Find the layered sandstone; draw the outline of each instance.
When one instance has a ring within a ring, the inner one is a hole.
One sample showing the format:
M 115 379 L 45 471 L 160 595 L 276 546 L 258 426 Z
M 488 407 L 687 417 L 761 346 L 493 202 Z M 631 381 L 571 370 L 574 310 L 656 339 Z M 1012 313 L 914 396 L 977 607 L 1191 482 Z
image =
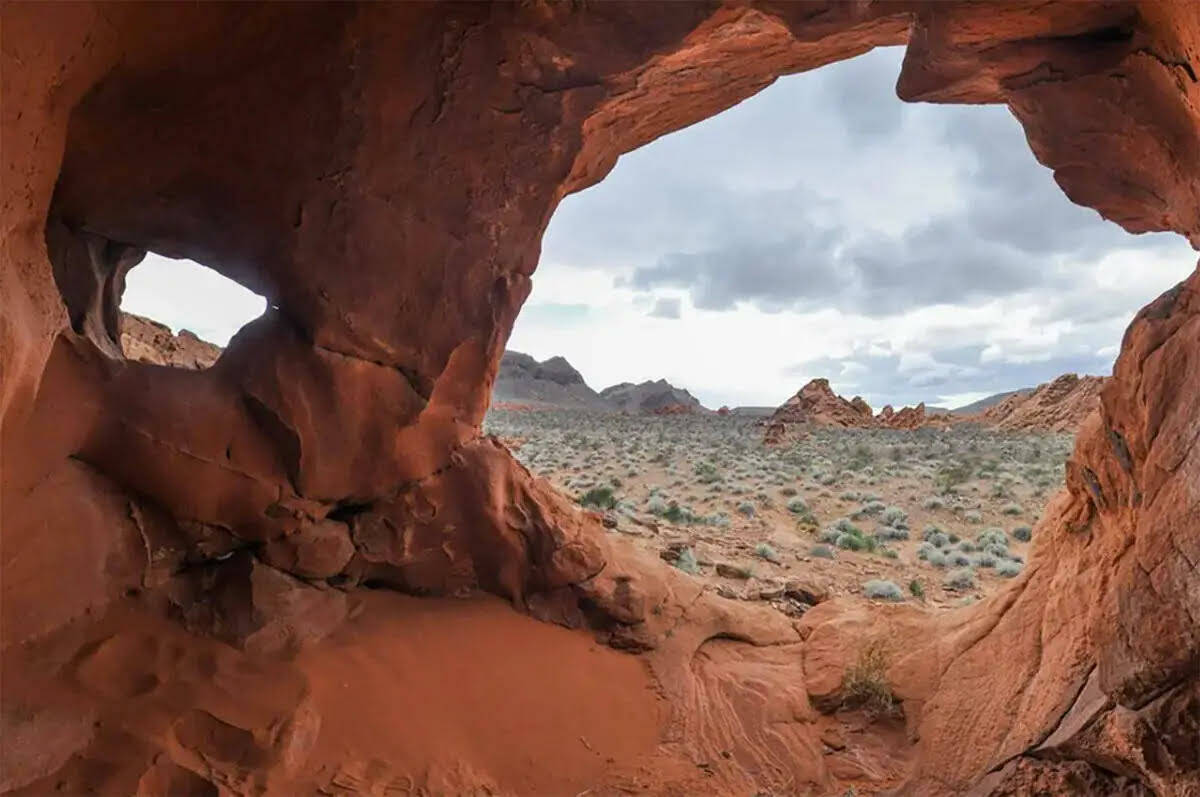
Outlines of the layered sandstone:
M 1064 374 L 1026 394 L 1014 394 L 975 416 L 963 416 L 963 419 L 1004 430 L 1030 430 L 1054 432 L 1074 432 L 1087 417 L 1099 407 L 1099 397 L 1105 381 L 1104 377 Z
M 124 356 L 130 359 L 154 364 L 198 370 L 210 367 L 220 355 L 221 347 L 203 340 L 190 331 L 185 329 L 175 334 L 165 325 L 134 314 L 121 313 L 119 340 Z
M 898 786 L 912 794 L 1011 793 L 1076 772 L 1091 794 L 1136 785 L 1164 795 L 1197 791 L 1197 699 L 1200 436 L 1200 272 L 1138 314 L 1068 466 L 1068 485 L 1041 520 L 1025 574 L 995 598 L 942 615 L 823 602 L 800 622 L 716 597 L 661 561 L 640 557 L 479 432 L 499 362 L 537 262 L 540 235 L 560 198 L 601 180 L 620 154 L 729 107 L 778 78 L 888 44 L 909 44 L 897 91 L 906 100 L 1008 104 L 1065 193 L 1132 231 L 1175 230 L 1200 245 L 1200 10 L 1186 3 L 920 2 L 907 3 L 749 4 L 7 4 L 3 6 L 0 381 L 2 513 L 0 791 L 128 794 L 473 792 L 862 793 Z M 146 249 L 199 261 L 267 297 L 271 310 L 242 330 L 209 369 L 160 368 L 122 354 L 118 316 L 121 285 Z M 883 636 L 906 728 L 858 724 L 837 710 L 840 678 L 864 643 Z

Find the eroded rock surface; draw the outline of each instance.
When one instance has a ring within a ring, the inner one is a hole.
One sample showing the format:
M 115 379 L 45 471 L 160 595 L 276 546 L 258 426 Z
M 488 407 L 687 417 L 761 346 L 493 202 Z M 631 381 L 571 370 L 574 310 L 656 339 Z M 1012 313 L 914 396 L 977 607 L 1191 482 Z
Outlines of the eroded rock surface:
M 898 92 L 904 100 L 1007 103 L 1066 193 L 1132 231 L 1173 230 L 1200 244 L 1200 9 L 1187 3 L 535 3 L 465 4 L 8 4 L 3 7 L 3 174 L 0 345 L 3 662 L 0 788 L 28 793 L 379 793 L 391 790 L 711 793 L 876 791 L 894 786 L 922 795 L 1023 788 L 1021 782 L 1134 783 L 1162 794 L 1194 794 L 1200 484 L 1200 274 L 1150 305 L 1133 321 L 1098 411 L 1082 427 L 1065 490 L 1043 519 L 1026 573 L 996 598 L 941 616 L 904 608 L 863 615 L 832 600 L 807 613 L 802 624 L 714 596 L 659 560 L 639 558 L 478 431 L 506 340 L 529 287 L 543 229 L 560 198 L 602 179 L 620 154 L 732 105 L 785 74 L 908 41 Z M 269 306 L 207 370 L 164 368 L 122 357 L 116 307 L 124 277 L 147 249 L 199 261 L 267 297 Z M 861 722 L 833 707 L 838 675 L 876 635 L 892 651 L 888 678 L 903 707 L 903 729 Z M 555 628 L 476 595 L 489 592 Z
M 1016 394 L 1005 399 L 976 416 L 964 416 L 965 420 L 978 422 L 1004 430 L 1035 430 L 1056 432 L 1073 431 L 1093 412 L 1099 407 L 1099 397 L 1105 381 L 1103 377 L 1065 374 L 1047 383 L 1043 384 L 1027 395 Z
M 131 313 L 122 313 L 120 320 L 120 342 L 122 352 L 126 358 L 154 364 L 199 370 L 210 367 L 220 355 L 221 347 L 201 339 L 185 328 L 176 335 L 165 325 Z

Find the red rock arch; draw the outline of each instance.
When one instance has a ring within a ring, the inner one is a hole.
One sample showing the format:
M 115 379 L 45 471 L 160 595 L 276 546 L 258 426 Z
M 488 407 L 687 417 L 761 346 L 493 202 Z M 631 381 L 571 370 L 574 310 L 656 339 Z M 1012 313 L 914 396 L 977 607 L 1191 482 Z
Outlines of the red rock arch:
M 561 197 L 602 179 L 621 153 L 728 107 L 777 78 L 889 44 L 909 43 L 897 90 L 906 101 L 1007 103 L 1068 196 L 1135 232 L 1173 229 L 1200 245 L 1200 10 L 1167 3 L 914 3 L 613 3 L 5 6 L 2 386 L 5 550 L 3 631 L 12 667 L 40 660 L 20 647 L 87 623 L 132 590 L 185 625 L 263 653 L 312 644 L 340 625 L 355 586 L 378 585 L 425 595 L 483 587 L 546 619 L 597 629 L 613 645 L 643 652 L 672 708 L 662 760 L 706 758 L 727 789 L 837 782 L 815 749 L 811 698 L 867 621 L 922 640 L 892 671 L 908 710 L 914 763 L 887 774 L 921 792 L 957 792 L 982 781 L 1060 772 L 1044 760 L 1084 761 L 1090 778 L 1136 777 L 1163 793 L 1195 785 L 1197 763 L 1177 741 L 1195 730 L 1198 545 L 1200 314 L 1196 277 L 1146 309 L 1132 324 L 1099 415 L 1081 432 L 1067 488 L 1044 523 L 1038 557 L 1009 592 L 954 616 L 866 618 L 818 610 L 799 628 L 718 601 L 617 546 L 479 432 L 496 365 L 537 263 L 540 236 Z M 199 261 L 267 296 L 274 310 L 242 331 L 212 370 L 181 374 L 121 360 L 112 349 L 112 281 L 143 248 Z M 759 707 L 717 693 L 747 694 L 746 667 L 796 701 L 782 737 Z M 10 783 L 34 783 L 65 759 L 17 754 Z M 273 747 L 257 769 L 272 779 L 293 753 Z M 218 778 L 172 747 L 174 765 L 201 776 Z

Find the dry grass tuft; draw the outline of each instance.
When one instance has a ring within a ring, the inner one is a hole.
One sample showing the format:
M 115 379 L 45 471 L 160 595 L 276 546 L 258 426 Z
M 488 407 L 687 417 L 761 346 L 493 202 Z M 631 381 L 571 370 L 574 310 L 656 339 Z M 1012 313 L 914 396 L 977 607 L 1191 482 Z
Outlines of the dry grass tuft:
M 842 702 L 843 708 L 860 708 L 873 717 L 900 715 L 900 704 L 893 693 L 885 674 L 890 662 L 890 654 L 882 638 L 869 641 L 860 651 L 857 660 L 846 671 L 843 677 Z

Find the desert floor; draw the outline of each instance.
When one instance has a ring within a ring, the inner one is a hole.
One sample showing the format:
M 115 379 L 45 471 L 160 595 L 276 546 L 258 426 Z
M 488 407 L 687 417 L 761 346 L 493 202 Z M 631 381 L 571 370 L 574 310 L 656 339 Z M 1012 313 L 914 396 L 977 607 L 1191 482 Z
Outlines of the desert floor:
M 1063 483 L 1063 464 L 1072 447 L 1072 435 L 998 433 L 962 425 L 949 429 L 893 430 L 817 429 L 787 446 L 764 447 L 761 428 L 753 418 L 711 415 L 653 416 L 566 410 L 492 410 L 484 429 L 500 437 L 526 466 L 585 507 L 601 513 L 612 533 L 629 535 L 677 567 L 709 583 L 726 597 L 764 601 L 791 615 L 802 614 L 815 600 L 846 595 L 947 607 L 979 599 L 1022 571 L 1042 507 Z

